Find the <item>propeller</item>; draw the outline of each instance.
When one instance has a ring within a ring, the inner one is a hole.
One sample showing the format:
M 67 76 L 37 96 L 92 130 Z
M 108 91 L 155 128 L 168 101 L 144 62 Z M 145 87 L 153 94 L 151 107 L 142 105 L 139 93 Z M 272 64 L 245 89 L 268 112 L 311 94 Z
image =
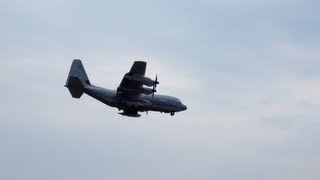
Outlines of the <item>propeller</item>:
M 156 79 L 158 79 L 158 75 L 156 73 L 156 77 L 154 83 L 155 89 L 157 85 L 158 84 L 159 84 L 158 80 Z
M 158 76 L 157 73 L 155 78 L 153 87 L 152 92 L 152 96 L 153 98 L 154 94 L 156 91 L 157 84 L 159 84 L 158 79 L 157 81 L 158 77 Z

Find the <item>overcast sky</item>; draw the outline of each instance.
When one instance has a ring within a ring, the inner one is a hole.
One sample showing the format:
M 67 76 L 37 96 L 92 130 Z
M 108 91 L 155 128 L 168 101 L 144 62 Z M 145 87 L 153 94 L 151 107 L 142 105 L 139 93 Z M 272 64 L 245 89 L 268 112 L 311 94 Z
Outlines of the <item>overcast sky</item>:
M 0 149 L 0 178 L 9 180 L 102 179 L 124 180 L 128 179 L 147 180 L 151 179 L 188 180 L 200 179 L 241 180 L 302 180 L 320 180 L 320 21 L 319 0 L 273 0 L 265 1 L 253 0 L 173 1 L 121 0 L 117 1 L 95 0 L 91 1 L 75 0 L 32 0 L 28 1 L 10 0 L 0 0 Z M 85 95 L 80 99 L 73 99 L 64 86 L 71 63 L 76 57 L 81 59 L 93 84 L 116 90 L 125 72 L 129 70 L 134 60 L 142 60 L 148 63 L 146 75 L 152 78 L 159 74 L 158 93 L 177 96 L 189 109 L 174 116 L 152 112 L 139 118 L 129 118 L 118 115 L 118 110 L 109 107 Z

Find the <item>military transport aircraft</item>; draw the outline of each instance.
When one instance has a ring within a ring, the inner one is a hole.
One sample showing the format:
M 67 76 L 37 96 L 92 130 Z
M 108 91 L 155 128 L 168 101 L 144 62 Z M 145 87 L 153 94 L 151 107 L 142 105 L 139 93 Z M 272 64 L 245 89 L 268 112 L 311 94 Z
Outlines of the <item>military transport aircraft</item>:
M 135 61 L 129 72 L 125 74 L 117 90 L 111 90 L 96 86 L 91 84 L 86 74 L 84 67 L 79 59 L 75 59 L 72 64 L 65 87 L 68 88 L 73 98 L 80 98 L 84 93 L 96 99 L 109 106 L 118 108 L 119 111 L 124 110 L 120 114 L 125 116 L 134 117 L 140 117 L 137 111 L 141 112 L 156 111 L 168 113 L 172 116 L 177 112 L 186 110 L 187 106 L 183 105 L 179 99 L 171 96 L 161 95 L 155 95 L 156 87 L 159 83 L 156 76 L 155 81 L 145 76 L 146 62 L 140 61 Z M 149 88 L 143 86 L 153 87 Z

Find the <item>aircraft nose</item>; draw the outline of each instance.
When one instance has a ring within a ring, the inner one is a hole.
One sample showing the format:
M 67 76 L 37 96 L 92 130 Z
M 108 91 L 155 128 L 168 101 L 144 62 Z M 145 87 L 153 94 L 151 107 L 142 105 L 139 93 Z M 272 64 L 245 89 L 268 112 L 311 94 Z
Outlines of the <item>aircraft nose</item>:
M 187 106 L 186 105 L 182 105 L 182 110 L 186 110 L 187 108 Z

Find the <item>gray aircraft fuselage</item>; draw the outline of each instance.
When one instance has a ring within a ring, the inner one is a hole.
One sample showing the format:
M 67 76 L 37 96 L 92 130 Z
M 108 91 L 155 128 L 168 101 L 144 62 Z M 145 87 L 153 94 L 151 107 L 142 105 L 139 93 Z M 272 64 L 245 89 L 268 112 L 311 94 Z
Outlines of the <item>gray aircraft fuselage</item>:
M 111 90 L 93 85 L 90 82 L 86 74 L 83 66 L 80 60 L 75 60 L 72 64 L 66 85 L 65 85 L 69 90 L 71 94 L 74 98 L 80 98 L 83 93 L 84 93 L 96 99 L 109 106 L 118 108 L 118 110 L 124 110 L 120 114 L 127 116 L 134 117 L 138 117 L 141 115 L 137 113 L 139 112 L 157 111 L 162 112 L 169 113 L 173 116 L 175 112 L 185 111 L 187 108 L 178 98 L 170 96 L 153 94 L 157 91 L 154 89 L 146 88 L 142 85 L 146 85 L 151 86 L 153 82 L 155 85 L 159 83 L 157 80 L 153 81 L 148 78 L 144 77 L 146 63 L 140 61 L 135 63 L 131 69 L 129 73 L 125 74 L 125 75 L 120 85 L 117 90 Z M 139 73 L 143 74 L 143 75 L 134 75 Z

